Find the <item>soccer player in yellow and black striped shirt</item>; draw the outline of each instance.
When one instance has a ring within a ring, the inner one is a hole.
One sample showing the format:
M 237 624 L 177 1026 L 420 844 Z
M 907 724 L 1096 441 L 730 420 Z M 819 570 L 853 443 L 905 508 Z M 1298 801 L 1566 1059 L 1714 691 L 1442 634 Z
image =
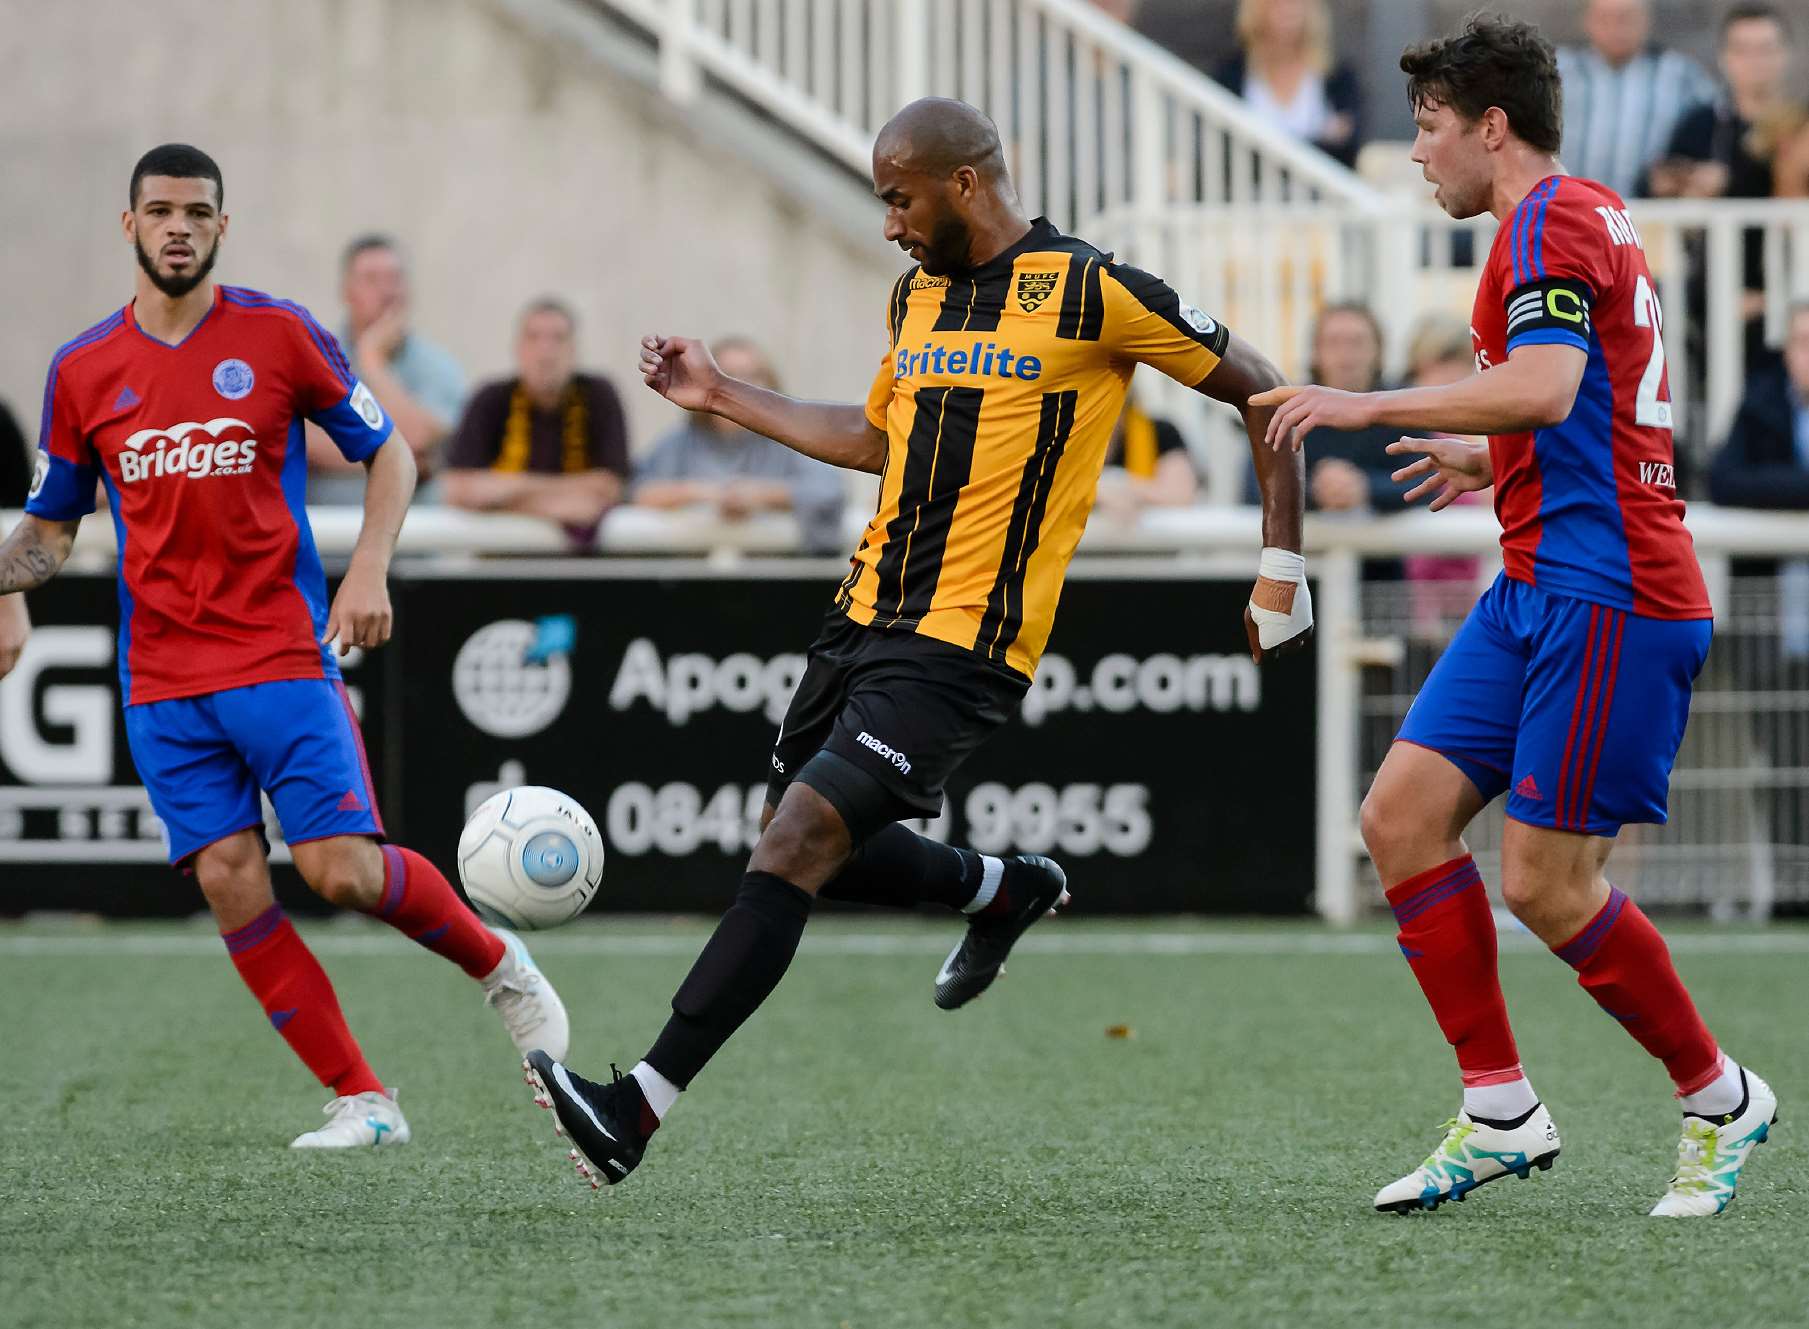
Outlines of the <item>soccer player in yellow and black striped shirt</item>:
M 970 915 L 969 929 L 936 978 L 935 1004 L 953 1010 L 987 989 L 1019 935 L 1068 899 L 1062 868 L 1036 855 L 1004 861 L 924 840 L 898 821 L 939 812 L 946 780 L 963 759 L 1017 710 L 1049 635 L 1064 575 L 1087 519 L 1107 447 L 1135 365 L 1145 363 L 1243 412 L 1262 489 L 1264 550 L 1245 624 L 1256 659 L 1300 647 L 1312 628 L 1299 543 L 1303 480 L 1298 458 L 1260 446 L 1269 415 L 1248 398 L 1283 381 L 1264 358 L 1158 279 L 1022 213 L 991 121 L 962 102 L 928 98 L 905 108 L 881 131 L 872 159 L 875 192 L 886 205 L 885 233 L 918 264 L 894 282 L 885 313 L 886 347 L 865 406 L 802 402 L 724 376 L 701 341 L 660 335 L 642 342 L 646 383 L 679 406 L 718 414 L 815 458 L 881 475 L 880 501 L 834 601 L 773 750 L 766 823 L 737 897 L 674 999 L 672 1019 L 633 1074 L 610 1085 L 591 1083 L 535 1052 L 529 1073 L 604 1182 L 617 1182 L 638 1164 L 647 1138 L 695 1074 L 772 989 L 787 967 L 816 896 L 902 906 L 935 901 Z

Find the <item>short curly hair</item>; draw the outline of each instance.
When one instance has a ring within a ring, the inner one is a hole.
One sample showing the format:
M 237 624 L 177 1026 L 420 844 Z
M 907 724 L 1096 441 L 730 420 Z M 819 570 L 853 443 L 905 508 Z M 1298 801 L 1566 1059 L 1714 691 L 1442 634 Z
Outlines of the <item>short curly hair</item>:
M 1460 34 L 1415 45 L 1405 49 L 1399 64 L 1408 77 L 1408 98 L 1415 111 L 1430 103 L 1447 105 L 1469 122 L 1479 119 L 1492 106 L 1503 110 L 1513 133 L 1538 151 L 1557 154 L 1562 140 L 1563 104 L 1562 85 L 1554 49 L 1531 24 L 1493 14 L 1481 13 L 1471 16 Z

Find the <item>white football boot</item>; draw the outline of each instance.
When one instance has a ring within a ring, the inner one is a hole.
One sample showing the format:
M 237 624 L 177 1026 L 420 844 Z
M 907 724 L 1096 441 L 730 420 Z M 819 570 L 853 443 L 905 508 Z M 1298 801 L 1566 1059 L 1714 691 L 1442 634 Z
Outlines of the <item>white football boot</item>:
M 1715 1122 L 1693 1114 L 1684 1116 L 1676 1173 L 1665 1193 L 1649 1214 L 1656 1217 L 1700 1217 L 1720 1214 L 1733 1199 L 1742 1167 L 1758 1144 L 1765 1142 L 1776 1119 L 1777 1099 L 1773 1090 L 1760 1077 L 1742 1068 L 1741 1073 L 1746 1099 L 1740 1108 Z
M 1518 1127 L 1504 1129 L 1476 1122 L 1465 1112 L 1446 1122 L 1444 1139 L 1416 1170 L 1381 1189 L 1373 1201 L 1377 1211 L 1403 1213 L 1433 1209 L 1446 1200 L 1462 1201 L 1471 1190 L 1507 1175 L 1527 1178 L 1533 1169 L 1549 1170 L 1560 1151 L 1560 1140 L 1548 1110 L 1540 1103 Z
M 536 1049 L 545 1050 L 555 1061 L 563 1061 L 569 1052 L 570 1028 L 568 1014 L 558 994 L 535 963 L 520 938 L 511 932 L 497 927 L 492 931 L 506 943 L 505 956 L 496 969 L 482 980 L 486 1002 L 498 1012 L 518 1052 L 524 1053 Z
M 408 1143 L 411 1137 L 410 1129 L 395 1100 L 397 1090 L 391 1088 L 387 1095 L 373 1091 L 335 1098 L 322 1109 L 329 1119 L 326 1125 L 297 1137 L 289 1147 L 299 1149 L 337 1149 L 386 1147 Z

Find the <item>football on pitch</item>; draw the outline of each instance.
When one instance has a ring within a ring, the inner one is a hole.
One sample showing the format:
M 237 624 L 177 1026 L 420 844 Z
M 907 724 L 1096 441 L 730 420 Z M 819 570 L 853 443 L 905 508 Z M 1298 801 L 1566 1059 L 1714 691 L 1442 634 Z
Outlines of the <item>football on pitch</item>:
M 458 846 L 458 871 L 466 894 L 476 911 L 488 921 L 516 929 L 539 930 L 559 926 L 571 920 L 589 904 L 601 883 L 605 855 L 604 844 L 593 819 L 577 801 L 552 788 L 522 785 L 498 793 L 479 806 L 464 826 Z

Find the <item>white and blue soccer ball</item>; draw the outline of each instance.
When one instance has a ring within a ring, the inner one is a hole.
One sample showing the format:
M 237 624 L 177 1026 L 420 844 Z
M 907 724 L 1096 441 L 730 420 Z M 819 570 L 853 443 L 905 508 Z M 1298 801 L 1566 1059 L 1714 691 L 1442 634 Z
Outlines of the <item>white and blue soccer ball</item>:
M 601 884 L 605 856 L 604 843 L 593 819 L 575 799 L 544 786 L 521 786 L 499 792 L 476 809 L 461 832 L 458 850 L 458 871 L 467 897 L 477 912 L 489 922 L 521 930 L 542 930 L 566 924 L 589 904 Z

